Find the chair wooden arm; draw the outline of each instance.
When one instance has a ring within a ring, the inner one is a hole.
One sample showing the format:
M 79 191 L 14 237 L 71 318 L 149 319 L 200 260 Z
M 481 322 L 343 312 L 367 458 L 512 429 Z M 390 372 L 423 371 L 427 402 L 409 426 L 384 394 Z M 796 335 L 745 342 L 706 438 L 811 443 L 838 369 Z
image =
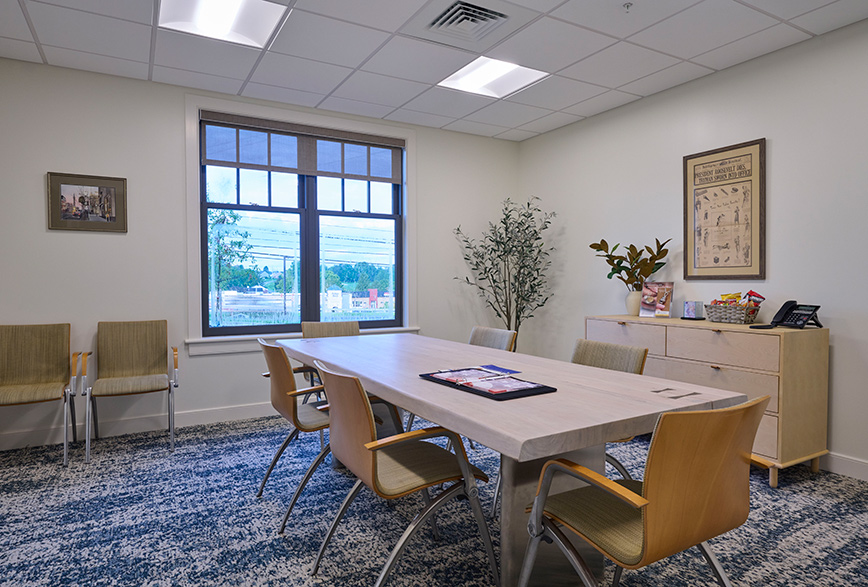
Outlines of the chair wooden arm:
M 178 347 L 172 347 L 173 359 L 173 366 L 174 370 L 178 370 L 179 366 L 179 364 Z
M 270 378 L 270 372 L 265 372 L 261 373 L 261 375 L 266 378 Z
M 286 392 L 286 396 L 295 397 L 302 395 L 306 395 L 312 393 L 316 393 L 324 391 L 324 386 L 322 385 L 291 391 Z
M 770 461 L 762 457 L 755 454 L 750 454 L 750 463 L 761 468 L 766 469 L 770 468 L 775 465 Z
M 643 497 L 600 474 L 588 468 L 565 459 L 554 459 L 545 463 L 541 472 L 537 493 L 539 495 L 547 469 L 552 468 L 554 472 L 562 472 L 591 484 L 611 494 L 634 508 L 641 508 L 648 505 L 649 501 Z
M 316 372 L 316 368 L 306 365 L 302 365 L 298 367 L 295 367 L 292 369 L 293 373 L 299 373 Z
M 330 410 L 330 405 L 326 403 L 327 404 L 323 404 L 316 406 L 317 410 L 325 412 Z
M 454 433 L 443 427 L 438 426 L 423 429 L 419 429 L 405 432 L 374 441 L 365 444 L 365 448 L 374 451 L 397 444 L 409 441 L 417 441 L 426 438 L 455 435 Z

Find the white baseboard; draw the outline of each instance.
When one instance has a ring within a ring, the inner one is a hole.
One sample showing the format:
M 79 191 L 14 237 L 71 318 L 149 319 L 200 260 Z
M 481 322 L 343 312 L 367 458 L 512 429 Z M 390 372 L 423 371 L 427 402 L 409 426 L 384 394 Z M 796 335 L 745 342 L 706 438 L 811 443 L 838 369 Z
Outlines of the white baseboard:
M 856 478 L 864 481 L 868 481 L 868 461 L 833 453 L 831 453 L 820 458 L 820 469 L 843 475 Z

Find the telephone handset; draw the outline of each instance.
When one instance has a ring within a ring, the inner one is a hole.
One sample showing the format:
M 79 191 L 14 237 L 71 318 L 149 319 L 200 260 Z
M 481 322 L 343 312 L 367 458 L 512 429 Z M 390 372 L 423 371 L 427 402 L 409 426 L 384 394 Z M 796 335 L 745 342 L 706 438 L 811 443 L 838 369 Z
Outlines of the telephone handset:
M 803 329 L 806 324 L 812 324 L 818 327 L 823 328 L 817 316 L 817 310 L 821 307 L 818 305 L 807 305 L 799 304 L 794 300 L 786 301 L 768 325 L 752 325 L 751 328 L 762 329 L 768 329 L 780 326 Z

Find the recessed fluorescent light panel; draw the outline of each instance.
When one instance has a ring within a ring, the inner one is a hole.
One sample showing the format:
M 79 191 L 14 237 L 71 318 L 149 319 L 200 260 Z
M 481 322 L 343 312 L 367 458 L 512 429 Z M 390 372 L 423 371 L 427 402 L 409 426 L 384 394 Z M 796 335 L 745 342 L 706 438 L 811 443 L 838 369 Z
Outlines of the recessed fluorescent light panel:
M 437 85 L 441 86 L 491 97 L 500 98 L 510 95 L 549 75 L 548 73 L 485 57 L 480 57 Z
M 240 44 L 262 48 L 268 40 L 286 10 L 285 6 L 262 0 L 162 0 L 160 6 L 159 26 L 165 28 Z

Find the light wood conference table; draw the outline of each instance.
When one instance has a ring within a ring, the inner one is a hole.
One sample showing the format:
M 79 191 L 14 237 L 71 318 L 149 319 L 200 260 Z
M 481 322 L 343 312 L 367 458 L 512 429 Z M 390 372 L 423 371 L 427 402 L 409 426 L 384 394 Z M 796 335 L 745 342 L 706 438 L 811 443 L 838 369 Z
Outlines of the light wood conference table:
M 501 574 L 504 587 L 516 585 L 527 541 L 525 506 L 532 501 L 541 467 L 550 458 L 565 457 L 603 473 L 605 442 L 651 432 L 659 415 L 665 411 L 721 408 L 745 402 L 746 395 L 680 382 L 577 365 L 567 362 L 410 334 L 383 334 L 313 339 L 278 339 L 289 357 L 310 365 L 316 359 L 337 371 L 357 376 L 370 393 L 501 453 L 502 482 L 501 527 Z M 490 364 L 518 371 L 517 377 L 557 388 L 555 393 L 498 401 L 421 379 L 418 374 Z M 576 584 L 575 574 L 564 576 L 564 584 Z M 550 586 L 561 582 L 550 576 L 542 580 Z

